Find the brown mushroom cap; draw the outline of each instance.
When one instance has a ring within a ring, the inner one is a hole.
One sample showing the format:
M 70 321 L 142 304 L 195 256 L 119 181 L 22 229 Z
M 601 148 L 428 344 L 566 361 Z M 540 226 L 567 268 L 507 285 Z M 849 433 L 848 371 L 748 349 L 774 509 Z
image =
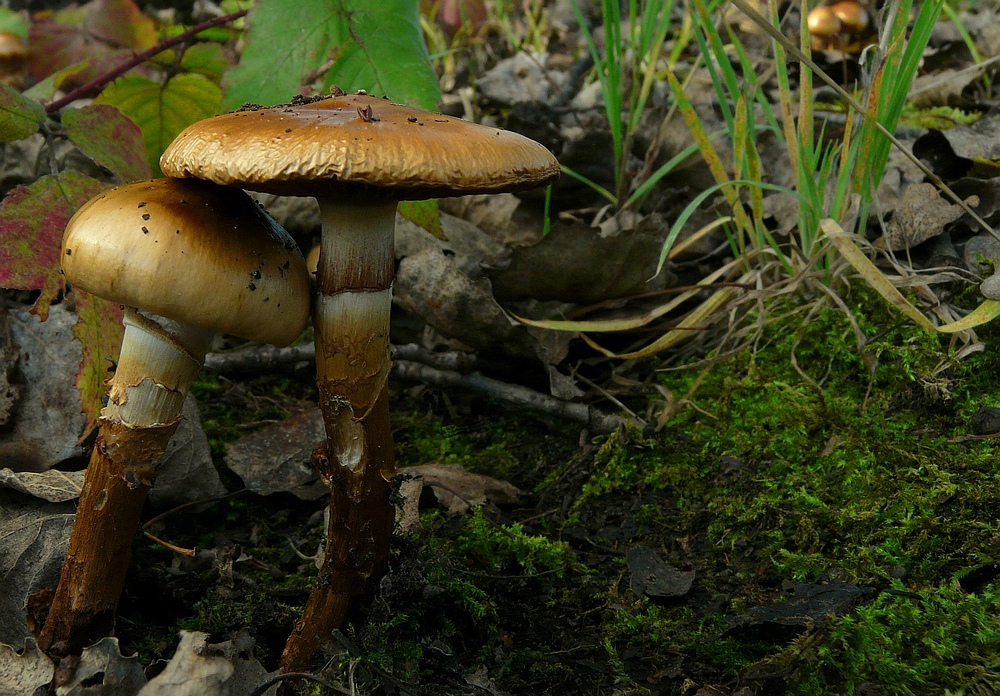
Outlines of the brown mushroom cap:
M 852 0 L 843 0 L 831 6 L 830 9 L 840 22 L 842 31 L 855 35 L 863 33 L 868 27 L 869 20 L 868 13 L 862 5 Z
M 115 187 L 90 200 L 70 220 L 63 235 L 62 265 L 67 281 L 94 295 L 188 324 L 215 329 L 260 342 L 286 346 L 299 336 L 309 316 L 310 288 L 304 261 L 293 240 L 242 191 L 200 181 L 161 179 Z
M 270 193 L 324 196 L 369 196 L 391 201 L 519 190 L 546 185 L 559 177 L 558 162 L 545 147 L 516 133 L 407 107 L 364 94 L 333 96 L 308 103 L 244 110 L 200 121 L 187 128 L 170 144 L 160 161 L 161 169 L 169 176 L 202 178 L 221 184 Z
M 807 20 L 808 30 L 813 36 L 825 38 L 833 36 L 841 31 L 841 21 L 829 6 L 819 6 L 809 12 Z

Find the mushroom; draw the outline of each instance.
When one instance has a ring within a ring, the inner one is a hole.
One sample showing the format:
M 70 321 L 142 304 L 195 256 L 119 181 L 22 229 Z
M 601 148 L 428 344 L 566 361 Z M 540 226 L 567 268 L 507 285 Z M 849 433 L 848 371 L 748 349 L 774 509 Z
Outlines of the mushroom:
M 811 39 L 811 47 L 815 50 L 822 50 L 838 48 L 841 43 L 839 35 L 841 31 L 841 22 L 831 8 L 827 6 L 819 6 L 810 11 L 807 18 L 807 24 Z
M 869 18 L 867 10 L 858 2 L 854 0 L 842 0 L 830 6 L 830 9 L 840 22 L 842 32 L 854 36 L 859 36 L 867 30 L 869 25 Z
M 62 265 L 67 281 L 75 287 L 125 306 L 125 330 L 119 359 L 80 497 L 76 520 L 61 578 L 38 641 L 44 650 L 55 647 L 72 653 L 111 632 L 140 513 L 165 447 L 178 424 L 183 401 L 216 331 L 223 331 L 256 341 L 286 346 L 299 336 L 309 316 L 309 282 L 303 259 L 293 240 L 243 192 L 205 182 L 162 179 L 130 184 L 111 189 L 89 201 L 70 219 L 63 236 Z
M 518 134 L 404 106 L 360 92 L 350 96 L 336 90 L 333 96 L 268 108 L 252 106 L 193 124 L 178 136 L 161 158 L 161 169 L 171 177 L 195 177 L 261 192 L 317 197 L 323 224 L 314 319 L 318 382 L 327 440 L 313 455 L 314 462 L 331 489 L 330 514 L 324 563 L 317 583 L 285 649 L 281 666 L 287 671 L 305 668 L 312 653 L 341 625 L 347 612 L 360 600 L 372 594 L 385 570 L 394 518 L 390 497 L 394 466 L 388 409 L 389 335 L 395 211 L 398 201 L 525 189 L 549 184 L 559 176 L 558 163 L 546 148 Z

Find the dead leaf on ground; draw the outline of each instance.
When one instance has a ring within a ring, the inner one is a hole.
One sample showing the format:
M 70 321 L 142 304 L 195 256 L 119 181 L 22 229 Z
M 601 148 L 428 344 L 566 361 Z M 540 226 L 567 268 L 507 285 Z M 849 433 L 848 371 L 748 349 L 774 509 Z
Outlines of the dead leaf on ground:
M 942 198 L 934 184 L 919 183 L 908 186 L 896 207 L 892 218 L 887 224 L 884 236 L 886 246 L 894 252 L 914 247 L 923 242 L 942 233 L 944 226 L 956 220 L 964 214 L 963 208 L 956 204 L 952 204 Z M 966 202 L 974 206 L 978 204 L 978 199 L 970 199 Z
M 45 696 L 48 692 L 47 685 L 51 682 L 54 671 L 54 664 L 38 647 L 33 638 L 29 638 L 24 644 L 24 651 L 19 655 L 16 649 L 10 645 L 0 643 L 0 696 Z
M 75 515 L 75 506 L 69 502 L 49 503 L 12 491 L 0 490 L 0 642 L 20 646 L 29 635 L 26 620 L 26 602 L 29 595 L 39 590 L 54 588 L 59 578 Z
M 670 566 L 652 549 L 645 547 L 635 547 L 626 552 L 626 562 L 631 573 L 630 588 L 633 593 L 638 596 L 644 595 L 653 598 L 671 598 L 684 596 L 690 591 L 695 577 L 695 571 L 680 571 Z
M 134 696 L 146 683 L 144 670 L 136 655 L 126 657 L 121 654 L 118 639 L 113 637 L 107 637 L 94 644 L 83 649 L 78 665 L 72 679 L 66 684 L 56 689 L 57 696 L 82 696 L 99 694 L 101 696 Z
M 459 270 L 454 260 L 437 249 L 428 249 L 420 253 L 403 259 L 399 265 L 394 283 L 394 304 L 414 314 L 445 334 L 489 355 L 531 360 L 539 359 L 540 350 L 537 343 L 524 326 L 513 320 L 494 299 L 490 281 L 484 278 L 474 282 Z
M 73 339 L 72 329 L 77 317 L 62 305 L 53 305 L 46 322 L 42 322 L 24 309 L 9 314 L 12 337 L 20 352 L 17 380 L 25 386 L 15 416 L 13 429 L 0 435 L 0 466 L 20 471 L 44 471 L 65 460 L 82 455 L 83 451 L 77 442 L 85 424 L 79 394 L 74 384 L 82 357 L 81 345 Z
M 522 299 L 557 300 L 579 304 L 590 304 L 609 299 L 664 289 L 673 281 L 672 274 L 665 270 L 656 276 L 656 267 L 669 226 L 658 214 L 646 217 L 634 227 L 606 237 L 597 229 L 583 222 L 554 224 L 549 234 L 534 246 L 514 248 L 510 266 L 506 269 L 490 273 L 495 296 L 502 302 Z
M 252 434 L 226 445 L 225 461 L 227 466 L 241 478 L 248 489 L 260 495 L 282 492 L 287 492 L 305 500 L 316 500 L 328 492 L 328 488 L 319 480 L 311 461 L 312 451 L 325 437 L 322 415 L 318 407 L 313 407 L 298 415 L 276 424 L 268 426 Z
M 6 468 L 0 470 L 0 488 L 6 488 L 23 493 L 48 502 L 63 502 L 76 499 L 83 485 L 84 471 L 67 472 L 56 470 L 51 470 L 44 472 L 16 472 Z
M 439 503 L 452 514 L 463 514 L 469 510 L 470 505 L 481 505 L 489 502 L 502 505 L 516 503 L 522 492 L 511 484 L 488 476 L 468 472 L 462 465 L 455 463 L 436 463 L 400 469 L 399 473 L 420 478 L 424 484 L 432 489 Z
M 189 393 L 182 408 L 182 419 L 176 431 L 168 443 L 162 462 L 158 468 L 154 487 L 150 491 L 149 498 L 154 507 L 162 509 L 174 507 L 189 502 L 201 501 L 224 496 L 227 492 L 212 461 L 208 439 L 201 426 L 200 417 L 196 401 Z
M 453 258 L 456 265 L 460 271 L 472 280 L 476 280 L 483 276 L 484 269 L 503 269 L 509 264 L 511 251 L 508 246 L 492 238 L 470 222 L 443 212 L 440 217 L 445 240 L 438 239 L 424 229 L 400 216 L 396 217 L 395 240 L 395 255 L 397 260 L 418 254 L 428 249 L 435 249 Z
M 162 672 L 151 680 L 138 692 L 138 696 L 232 696 L 250 693 L 267 679 L 269 674 L 252 655 L 254 642 L 245 631 L 241 631 L 231 640 L 216 644 L 208 644 L 208 633 L 182 631 L 180 641 L 174 655 Z M 264 693 L 271 696 L 276 693 L 277 685 Z

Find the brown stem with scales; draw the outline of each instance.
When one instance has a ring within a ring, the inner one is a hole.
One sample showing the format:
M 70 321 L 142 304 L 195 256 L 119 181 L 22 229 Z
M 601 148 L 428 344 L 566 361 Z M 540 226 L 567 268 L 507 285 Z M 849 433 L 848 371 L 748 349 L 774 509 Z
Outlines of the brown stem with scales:
M 389 353 L 389 320 L 393 271 L 393 231 L 396 203 L 361 205 L 320 201 L 323 218 L 322 250 L 318 271 L 318 292 L 314 318 L 318 382 L 327 440 L 313 455 L 314 463 L 331 490 L 330 513 L 324 560 L 317 582 L 284 650 L 281 665 L 283 672 L 308 670 L 311 656 L 342 627 L 347 617 L 373 594 L 385 571 L 394 521 L 394 509 L 390 501 L 394 462 L 389 417 L 387 380 L 391 364 Z
M 113 632 L 117 606 L 124 584 L 132 544 L 146 497 L 166 446 L 179 421 L 181 407 L 190 384 L 199 371 L 213 331 L 177 325 L 169 332 L 153 321 L 129 309 L 121 353 L 106 408 L 102 410 L 99 433 L 84 480 L 67 557 L 44 624 L 37 637 L 40 648 L 57 655 L 78 654 L 86 646 Z

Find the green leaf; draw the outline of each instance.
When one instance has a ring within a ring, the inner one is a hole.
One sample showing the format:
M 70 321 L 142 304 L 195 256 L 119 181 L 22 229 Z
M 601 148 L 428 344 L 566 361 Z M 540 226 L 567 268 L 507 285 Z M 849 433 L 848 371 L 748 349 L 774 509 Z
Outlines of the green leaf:
M 41 291 L 31 311 L 45 320 L 50 305 L 64 285 L 60 271 L 60 256 L 62 233 L 69 219 L 83 203 L 107 188 L 108 184 L 68 169 L 56 177 L 44 176 L 29 186 L 19 186 L 12 190 L 0 204 L 0 287 Z
M 212 42 L 194 44 L 186 48 L 181 58 L 180 65 L 181 72 L 201 74 L 216 84 L 220 82 L 226 70 L 232 66 L 233 62 L 221 44 Z M 177 58 L 176 50 L 167 49 L 153 57 L 150 62 L 166 70 L 172 70 Z
M 353 41 L 347 44 L 326 76 L 325 87 L 336 85 L 349 92 L 364 89 L 373 94 L 386 96 L 395 101 L 434 111 L 441 96 L 437 78 L 432 68 L 420 25 L 418 4 L 409 0 L 383 0 L 377 3 L 351 3 L 359 6 L 350 16 L 350 30 Z
M 300 0 L 293 4 L 286 0 L 260 0 L 248 17 L 249 27 L 245 35 L 246 44 L 239 64 L 228 72 L 223 83 L 225 91 L 224 104 L 227 109 L 237 108 L 244 103 L 250 102 L 270 106 L 288 101 L 300 91 L 302 77 L 322 64 L 337 46 L 349 37 L 342 0 Z
M 7 142 L 28 137 L 38 131 L 39 127 L 46 120 L 46 113 L 44 107 L 36 101 L 25 97 L 6 84 L 0 83 L 0 142 Z
M 234 63 L 221 44 L 212 42 L 194 44 L 187 48 L 181 60 L 181 69 L 185 72 L 201 74 L 216 84 L 220 83 L 226 70 Z
M 221 93 L 218 87 L 204 76 L 192 74 L 181 74 L 170 79 L 164 84 L 136 75 L 128 75 L 117 80 L 100 94 L 94 102 L 115 106 L 141 129 L 145 145 L 150 168 L 155 175 L 160 175 L 158 160 L 164 150 L 183 129 L 196 121 L 213 116 L 221 111 Z
M 75 337 L 81 342 L 83 356 L 76 379 L 76 386 L 80 393 L 82 408 L 87 417 L 87 423 L 80 440 L 85 439 L 96 426 L 102 406 L 102 398 L 106 390 L 106 380 L 111 376 L 110 369 L 118 360 L 124 329 L 122 322 L 123 311 L 118 303 L 113 303 L 90 294 L 78 288 L 74 288 L 72 294 L 75 298 L 78 321 L 72 330 Z
M 414 0 L 301 0 L 293 5 L 285 0 L 261 0 L 250 16 L 245 48 L 240 64 L 228 72 L 224 81 L 226 109 L 236 108 L 246 102 L 270 105 L 286 102 L 332 60 L 332 67 L 324 75 L 324 87 L 336 83 L 346 90 L 366 89 L 374 94 L 385 95 L 394 100 L 434 110 L 440 94 L 419 24 L 418 3 Z
M 110 171 L 123 182 L 137 181 L 151 178 L 152 174 L 147 159 L 142 133 L 138 126 L 112 105 L 95 104 L 78 109 L 68 109 L 63 112 L 62 122 L 71 141 L 85 154 Z
M 27 38 L 28 32 L 28 22 L 26 17 L 26 13 L 18 12 L 2 7 L 0 10 L 0 31 L 5 31 L 17 34 L 23 38 Z
M 404 201 L 399 203 L 398 210 L 401 216 L 426 230 L 439 239 L 447 242 L 447 237 L 443 231 L 439 208 L 436 199 L 419 201 Z

